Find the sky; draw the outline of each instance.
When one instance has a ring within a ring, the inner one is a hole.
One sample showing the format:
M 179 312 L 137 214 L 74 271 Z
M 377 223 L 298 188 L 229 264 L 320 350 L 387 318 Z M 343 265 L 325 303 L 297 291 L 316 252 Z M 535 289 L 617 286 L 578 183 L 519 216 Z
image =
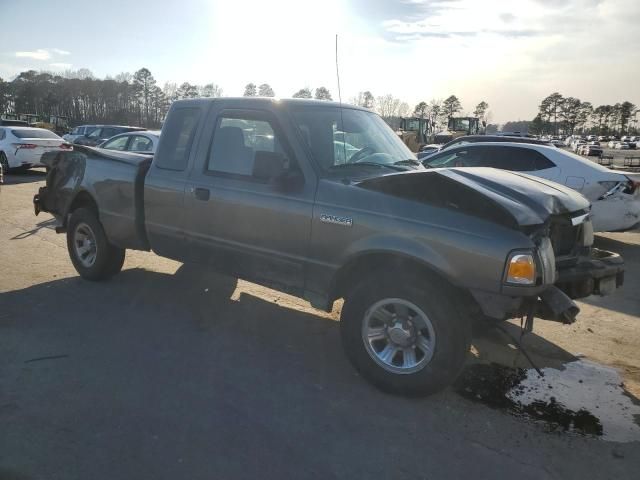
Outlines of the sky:
M 410 104 L 456 95 L 469 114 L 482 99 L 490 104 L 490 122 L 532 119 L 542 98 L 555 91 L 600 105 L 628 100 L 640 106 L 640 0 L 205 0 L 111 0 L 104 2 L 41 0 L 0 0 L 3 21 L 0 36 L 0 78 L 9 79 L 27 69 L 58 71 L 88 67 L 98 78 L 147 67 L 161 86 L 166 82 L 203 84 L 213 82 L 221 86 L 225 95 L 242 95 L 246 83 L 269 83 L 279 97 L 288 97 L 301 88 L 327 86 L 337 101 L 335 34 L 337 34 L 342 99 L 346 102 L 360 91 L 369 90 L 376 96 L 391 94 Z

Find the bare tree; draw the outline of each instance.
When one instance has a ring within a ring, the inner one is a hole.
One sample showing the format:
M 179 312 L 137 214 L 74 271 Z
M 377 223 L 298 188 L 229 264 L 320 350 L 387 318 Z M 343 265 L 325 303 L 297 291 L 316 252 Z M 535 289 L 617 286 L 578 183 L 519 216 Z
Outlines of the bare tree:
M 351 103 L 364 108 L 373 109 L 375 105 L 375 99 L 373 95 L 370 91 L 360 91 L 357 96 L 351 99 Z

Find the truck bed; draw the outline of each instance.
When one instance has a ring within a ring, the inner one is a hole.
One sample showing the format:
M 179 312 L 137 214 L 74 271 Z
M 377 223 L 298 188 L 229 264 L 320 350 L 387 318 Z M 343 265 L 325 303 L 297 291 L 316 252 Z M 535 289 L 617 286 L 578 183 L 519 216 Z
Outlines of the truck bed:
M 59 220 L 59 228 L 66 228 L 68 213 L 75 202 L 93 202 L 97 207 L 101 222 L 111 243 L 123 248 L 145 250 L 149 249 L 144 223 L 144 179 L 151 163 L 153 156 L 124 152 L 108 151 L 86 146 L 74 146 L 74 151 L 44 154 L 41 162 L 47 167 L 46 187 L 40 188 L 36 209 L 52 213 Z

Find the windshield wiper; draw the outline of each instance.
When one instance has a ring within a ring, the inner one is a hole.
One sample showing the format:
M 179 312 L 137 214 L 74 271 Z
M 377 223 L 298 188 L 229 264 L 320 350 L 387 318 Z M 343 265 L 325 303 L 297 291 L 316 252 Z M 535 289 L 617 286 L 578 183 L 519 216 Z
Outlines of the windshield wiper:
M 372 162 L 358 162 L 354 163 L 347 163 L 334 165 L 328 168 L 332 169 L 339 169 L 349 167 L 358 166 L 375 167 L 380 168 L 382 167 L 394 170 L 395 171 L 404 171 L 404 169 L 394 164 L 387 164 Z
M 412 159 L 404 159 L 406 160 L 402 160 L 394 162 L 393 165 L 409 165 L 420 166 L 421 164 L 418 160 Z

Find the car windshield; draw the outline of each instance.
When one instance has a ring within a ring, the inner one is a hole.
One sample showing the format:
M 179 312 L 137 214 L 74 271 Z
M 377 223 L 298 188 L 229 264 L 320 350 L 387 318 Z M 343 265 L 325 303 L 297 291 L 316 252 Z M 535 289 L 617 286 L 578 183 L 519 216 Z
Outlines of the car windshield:
M 338 167 L 361 164 L 391 166 L 407 162 L 412 163 L 416 162 L 416 157 L 385 122 L 375 113 L 348 108 L 330 107 L 310 107 L 292 108 L 292 114 L 303 138 L 309 147 L 316 162 L 326 171 Z
M 12 134 L 18 138 L 46 139 L 61 139 L 58 135 L 48 130 L 44 129 L 28 128 L 23 129 L 13 129 Z

